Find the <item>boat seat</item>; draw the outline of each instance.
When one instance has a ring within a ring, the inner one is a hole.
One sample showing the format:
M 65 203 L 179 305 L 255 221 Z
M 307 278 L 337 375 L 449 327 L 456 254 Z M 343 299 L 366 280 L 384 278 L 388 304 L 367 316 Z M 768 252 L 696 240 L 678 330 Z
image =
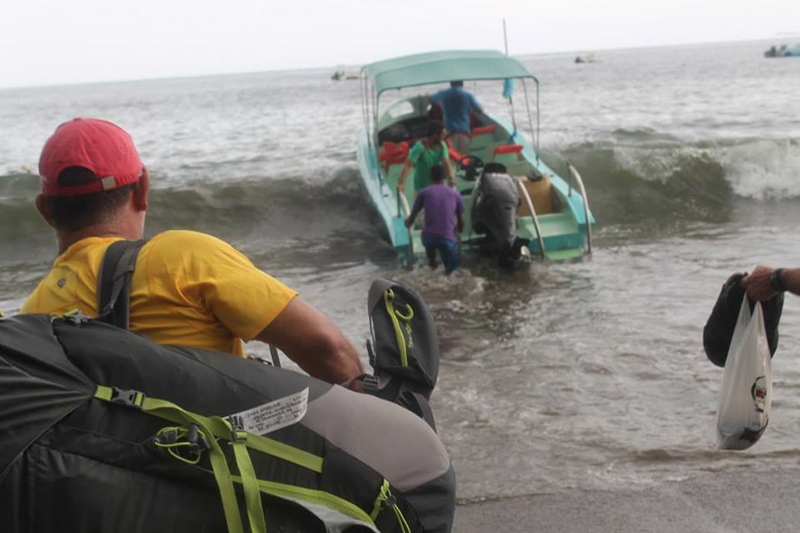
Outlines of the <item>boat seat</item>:
M 507 169 L 507 173 L 512 176 L 517 176 L 521 177 L 526 176 L 530 177 L 534 175 L 539 174 L 533 168 L 531 164 L 526 160 L 522 160 L 514 163 L 505 165 Z
M 492 159 L 493 162 L 501 163 L 507 167 L 509 167 L 518 163 L 524 161 L 522 154 L 523 146 L 519 144 L 514 144 L 510 145 L 506 145 L 498 146 L 493 150 Z
M 494 137 L 496 130 L 496 125 L 489 125 L 487 126 L 477 127 L 472 130 L 469 153 L 485 160 L 484 153 L 489 146 L 495 141 Z

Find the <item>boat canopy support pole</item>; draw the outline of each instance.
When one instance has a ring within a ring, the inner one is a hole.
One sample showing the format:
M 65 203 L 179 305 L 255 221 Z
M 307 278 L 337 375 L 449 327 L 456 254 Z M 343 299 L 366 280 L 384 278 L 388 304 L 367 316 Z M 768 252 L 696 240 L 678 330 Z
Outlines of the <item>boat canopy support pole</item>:
M 396 191 L 397 199 L 397 205 L 398 213 L 403 219 L 403 221 L 407 220 L 410 214 L 410 208 L 404 191 L 400 191 Z M 410 255 L 413 259 L 414 249 L 413 242 L 412 227 L 407 228 Z
M 528 119 L 528 124 L 531 135 L 534 139 L 537 162 L 538 164 L 540 158 L 539 153 L 539 109 L 538 80 L 536 83 L 536 98 L 537 120 L 537 128 L 534 130 L 530 106 L 527 87 L 526 79 L 522 79 L 522 82 Z
M 584 209 L 587 238 L 587 253 L 592 254 L 591 224 L 589 204 L 588 203 L 588 199 L 582 179 L 576 168 L 571 164 L 567 162 L 570 176 L 570 184 L 573 176 L 577 183 L 582 198 Z
M 538 80 L 539 79 L 535 80 L 536 86 L 536 112 L 537 124 L 536 139 L 536 143 L 537 163 L 539 159 L 540 147 L 539 141 L 540 137 L 540 105 L 539 107 L 540 101 L 539 91 L 540 89 Z
M 513 96 L 509 96 L 508 101 L 510 109 L 513 131 L 512 136 L 517 133 L 517 128 L 515 114 L 515 109 L 513 103 Z
M 379 145 L 378 138 L 379 133 L 378 128 L 379 123 L 378 110 L 380 95 L 377 95 L 373 85 L 371 88 L 372 98 L 373 128 L 371 137 L 370 135 L 371 142 L 373 142 L 374 148 L 373 152 L 376 158 L 376 166 L 379 167 L 378 154 Z
M 533 221 L 541 254 L 543 260 L 546 260 L 545 247 L 538 220 L 532 201 L 526 187 L 524 185 L 519 177 L 514 177 L 515 180 L 518 187 L 521 191 L 528 207 L 531 217 Z
M 369 96 L 368 89 L 368 78 L 362 73 L 360 80 L 361 97 L 362 111 L 362 115 L 364 122 L 365 131 L 368 132 L 370 131 L 369 124 L 369 113 L 368 100 Z

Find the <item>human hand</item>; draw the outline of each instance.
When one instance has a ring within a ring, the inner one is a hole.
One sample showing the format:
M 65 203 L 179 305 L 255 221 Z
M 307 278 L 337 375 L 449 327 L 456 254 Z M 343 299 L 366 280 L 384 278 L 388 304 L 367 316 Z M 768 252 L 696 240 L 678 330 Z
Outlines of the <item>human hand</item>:
M 772 286 L 770 278 L 775 269 L 764 266 L 759 266 L 750 274 L 745 276 L 740 283 L 747 293 L 750 298 L 757 301 L 763 301 L 768 300 L 778 293 Z
M 407 228 L 411 227 L 412 223 L 413 223 L 410 217 L 407 217 L 405 221 L 405 225 Z
M 403 182 L 399 182 L 397 186 L 397 191 L 401 193 L 404 193 L 405 191 L 405 185 Z

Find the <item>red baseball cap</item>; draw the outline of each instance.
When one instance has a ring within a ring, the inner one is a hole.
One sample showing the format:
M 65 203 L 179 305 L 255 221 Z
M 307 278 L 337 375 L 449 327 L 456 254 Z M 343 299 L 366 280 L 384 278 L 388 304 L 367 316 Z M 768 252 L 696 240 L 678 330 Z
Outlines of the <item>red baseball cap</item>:
M 39 168 L 43 194 L 50 196 L 73 196 L 113 189 L 132 183 L 138 182 L 144 168 L 130 135 L 119 127 L 108 121 L 90 118 L 76 118 L 71 121 L 61 124 L 47 141 L 40 155 Z M 83 167 L 91 171 L 99 178 L 95 181 L 74 185 L 60 185 L 57 180 L 61 172 L 68 167 Z

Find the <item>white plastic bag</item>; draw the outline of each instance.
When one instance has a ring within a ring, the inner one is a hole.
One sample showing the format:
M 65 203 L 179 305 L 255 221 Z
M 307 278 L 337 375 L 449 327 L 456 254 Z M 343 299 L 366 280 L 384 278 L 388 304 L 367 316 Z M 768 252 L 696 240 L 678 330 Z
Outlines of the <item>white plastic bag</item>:
M 747 298 L 745 294 L 732 338 L 726 362 L 721 387 L 717 423 L 717 432 L 719 448 L 741 450 L 748 448 L 758 441 L 768 424 L 772 397 L 772 378 L 771 361 L 761 303 L 756 301 L 752 318 Z

